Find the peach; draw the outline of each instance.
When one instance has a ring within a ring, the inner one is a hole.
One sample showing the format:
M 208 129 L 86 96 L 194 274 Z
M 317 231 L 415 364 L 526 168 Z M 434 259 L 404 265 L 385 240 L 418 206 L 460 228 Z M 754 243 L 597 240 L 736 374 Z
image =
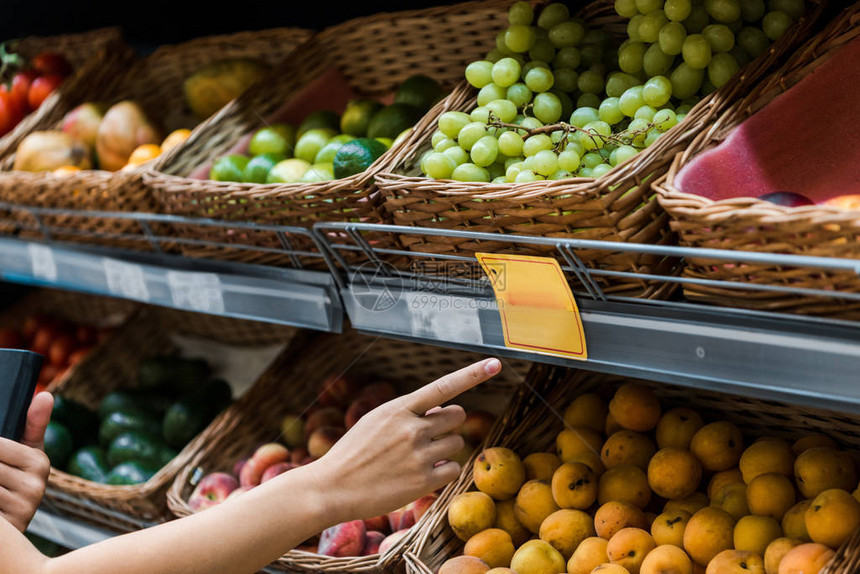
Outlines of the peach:
M 353 378 L 340 374 L 327 378 L 320 383 L 317 400 L 322 406 L 333 407 L 346 408 L 358 391 L 358 384 Z
M 595 530 L 597 535 L 608 540 L 617 532 L 625 527 L 647 528 L 647 522 L 643 511 L 637 507 L 629 503 L 620 501 L 611 501 L 599 507 L 594 516 Z
M 460 432 L 467 444 L 477 447 L 481 445 L 489 434 L 495 422 L 496 418 L 493 414 L 482 410 L 472 411 L 467 413 L 466 420 L 461 427 Z
M 290 462 L 299 465 L 305 464 L 310 455 L 306 448 L 300 446 L 290 450 Z
M 658 398 L 651 390 L 638 383 L 627 383 L 619 387 L 609 404 L 609 411 L 617 422 L 624 428 L 635 431 L 644 432 L 654 429 L 657 425 L 661 416 L 661 406 Z
M 693 436 L 704 424 L 702 417 L 694 410 L 684 407 L 676 407 L 664 413 L 657 425 L 655 432 L 655 436 L 658 448 L 674 447 L 688 449 Z
M 249 459 L 248 457 L 244 457 L 235 462 L 232 470 L 232 474 L 236 477 L 239 477 L 241 473 L 242 469 Z
M 473 470 L 473 479 L 477 488 L 497 500 L 505 500 L 515 497 L 525 481 L 525 467 L 517 454 L 508 448 L 502 447 L 492 447 L 483 450 L 474 461 Z
M 739 468 L 735 468 L 715 473 L 708 482 L 707 491 L 708 498 L 713 498 L 720 489 L 727 484 L 734 483 L 743 483 L 743 478 Z
M 737 520 L 744 516 L 750 514 L 749 506 L 747 500 L 747 487 L 743 482 L 725 484 L 715 495 L 711 501 L 711 506 L 717 507 L 729 513 L 733 518 Z
M 395 399 L 398 395 L 397 389 L 391 383 L 385 382 L 375 382 L 362 387 L 358 394 L 358 398 L 369 398 L 375 401 L 380 405 Z
M 426 495 L 406 506 L 411 510 L 413 517 L 413 522 L 416 523 L 423 517 L 433 504 L 440 496 L 435 492 Z
M 492 527 L 501 529 L 505 531 L 510 535 L 515 546 L 520 546 L 526 541 L 531 538 L 532 534 L 519 520 L 516 516 L 516 512 L 515 508 L 516 502 L 515 498 L 504 501 L 496 502 L 496 517 Z
M 705 565 L 721 551 L 732 548 L 733 540 L 734 518 L 723 510 L 713 507 L 706 507 L 693 514 L 686 526 L 683 539 L 684 548 L 694 561 L 700 564 Z
M 811 504 L 813 500 L 807 499 L 797 503 L 789 509 L 783 517 L 781 524 L 784 535 L 790 538 L 797 539 L 803 542 L 811 542 L 807 529 L 805 519 L 805 513 Z
M 641 566 L 647 554 L 656 548 L 656 544 L 650 534 L 644 529 L 628 527 L 620 530 L 611 537 L 607 546 L 607 554 L 611 563 L 618 564 L 624 567 L 632 574 L 639 574 Z
M 355 520 L 335 525 L 321 532 L 318 552 L 323 555 L 335 557 L 339 557 L 360 556 L 365 546 L 366 540 L 366 532 L 363 520 Z
M 281 440 L 291 449 L 303 446 L 305 441 L 305 432 L 304 428 L 305 424 L 300 415 L 288 414 L 282 418 L 280 427 L 281 431 Z
M 658 546 L 671 545 L 683 547 L 683 536 L 686 525 L 692 515 L 685 511 L 681 510 L 673 512 L 665 512 L 657 516 L 651 525 L 650 532 L 655 541 Z
M 564 413 L 564 421 L 566 426 L 571 427 L 585 427 L 590 428 L 598 432 L 603 432 L 605 427 L 605 421 L 608 410 L 606 405 L 602 398 L 593 393 L 586 393 L 575 398 L 567 408 Z
M 197 485 L 188 500 L 188 504 L 191 509 L 195 511 L 202 510 L 221 503 L 227 499 L 231 493 L 239 487 L 239 483 L 233 475 L 221 472 L 217 472 L 204 476 Z
M 313 432 L 318 428 L 325 426 L 336 427 L 342 427 L 344 423 L 344 414 L 340 409 L 332 407 L 324 407 L 316 410 L 310 413 L 307 418 L 304 425 L 304 435 L 306 439 L 310 437 Z
M 584 539 L 575 550 L 568 561 L 567 570 L 568 574 L 588 574 L 595 568 L 601 564 L 609 562 L 606 550 L 608 541 L 603 538 L 594 536 Z
M 673 512 L 683 510 L 691 514 L 691 515 L 708 506 L 709 502 L 707 497 L 704 493 L 696 492 L 690 496 L 682 499 L 670 500 L 665 503 L 663 510 L 663 512 Z
M 493 568 L 488 571 L 487 574 L 517 574 L 517 573 L 509 568 L 499 567 L 497 568 Z
M 629 502 L 644 510 L 651 499 L 652 493 L 648 483 L 648 478 L 645 472 L 637 466 L 626 464 L 621 464 L 608 469 L 599 479 L 597 500 L 601 505 L 613 500 Z
M 639 570 L 639 574 L 692 574 L 693 570 L 693 564 L 686 552 L 679 547 L 674 545 L 659 545 L 646 555 Z
M 745 483 L 749 485 L 752 480 L 761 474 L 772 473 L 782 474 L 787 477 L 793 477 L 795 457 L 790 445 L 786 441 L 775 438 L 765 438 L 757 441 L 745 449 L 738 463 Z
M 449 524 L 457 537 L 465 542 L 479 532 L 492 526 L 496 517 L 496 510 L 494 501 L 490 496 L 482 492 L 471 491 L 459 494 L 452 499 L 448 507 L 447 515 Z
M 737 466 L 744 449 L 743 436 L 737 426 L 727 421 L 718 421 L 704 426 L 691 438 L 690 450 L 700 461 L 705 470 L 716 472 L 727 470 L 733 467 Z
M 408 505 L 390 512 L 389 512 L 388 516 L 390 528 L 392 532 L 410 528 L 415 524 L 414 514 Z
M 478 558 L 471 556 L 457 556 L 446 561 L 440 567 L 437 574 L 485 574 L 491 569 L 488 565 Z
M 261 484 L 266 482 L 277 476 L 286 472 L 296 467 L 294 464 L 287 462 L 278 462 L 266 468 L 261 477 Z
M 655 493 L 663 498 L 674 499 L 681 499 L 691 495 L 697 490 L 702 476 L 702 465 L 688 450 L 676 447 L 668 447 L 660 450 L 652 458 L 648 466 L 648 484 Z
M 763 555 L 764 561 L 764 565 L 766 574 L 778 574 L 779 570 L 779 565 L 786 554 L 793 548 L 803 543 L 799 540 L 786 537 L 780 537 L 770 542 L 767 547 Z
M 517 494 L 515 508 L 517 518 L 530 532 L 537 534 L 544 519 L 559 509 L 553 497 L 553 489 L 548 481 L 531 480 L 525 483 Z
M 241 486 L 258 486 L 261 482 L 262 476 L 266 467 L 259 461 L 257 459 L 251 458 L 242 466 L 239 476 L 239 482 Z
M 556 452 L 563 463 L 567 462 L 577 455 L 586 452 L 599 452 L 604 441 L 602 436 L 599 432 L 587 427 L 573 427 L 562 430 L 556 437 Z
M 320 458 L 325 455 L 345 433 L 344 428 L 323 426 L 313 431 L 308 440 L 308 449 L 310 456 L 316 459 Z
M 775 473 L 767 473 L 756 476 L 747 486 L 747 503 L 752 514 L 772 517 L 779 522 L 787 512 L 796 502 L 795 488 L 791 481 L 784 475 Z
M 778 574 L 816 574 L 823 569 L 826 564 L 835 556 L 835 551 L 822 544 L 816 543 L 803 543 L 789 550 L 783 557 L 779 564 Z
M 282 444 L 273 442 L 264 444 L 257 448 L 252 457 L 255 460 L 264 468 L 276 463 L 289 461 L 290 457 L 289 450 Z
M 344 422 L 346 429 L 351 429 L 364 415 L 381 405 L 371 398 L 358 398 L 351 403 L 344 416 Z
M 463 551 L 465 555 L 477 557 L 487 564 L 490 568 L 503 567 L 508 567 L 515 551 L 514 545 L 509 534 L 502 529 L 491 528 L 480 532 L 471 537 L 466 543 Z
M 538 452 L 530 454 L 523 459 L 523 464 L 526 471 L 526 480 L 551 480 L 554 472 L 561 465 L 561 461 L 555 454 L 547 452 Z
M 571 556 L 583 540 L 595 536 L 593 520 L 591 516 L 585 512 L 579 510 L 561 509 L 548 516 L 542 523 L 539 530 L 539 537 L 554 547 L 563 556 L 565 560 L 569 560 Z
M 652 440 L 644 434 L 629 430 L 622 429 L 610 435 L 600 450 L 602 462 L 607 469 L 622 464 L 630 464 L 640 467 L 644 472 L 647 468 L 650 460 L 657 450 Z
M 382 515 L 367 519 L 364 519 L 365 527 L 368 532 L 373 531 L 387 532 L 390 528 L 390 524 L 389 522 L 388 515 Z
M 542 540 L 536 539 L 528 541 L 518 548 L 511 559 L 510 568 L 519 574 L 557 574 L 566 570 L 566 562 L 560 553 L 548 543 Z
M 763 557 L 768 546 L 773 540 L 782 537 L 782 530 L 779 523 L 771 517 L 749 515 L 741 518 L 736 522 L 733 533 L 734 546 L 735 550 L 748 551 Z
M 378 551 L 379 554 L 385 554 L 395 545 L 407 534 L 411 531 L 409 529 L 405 529 L 393 533 L 387 536 L 380 544 Z
M 830 447 L 814 447 L 804 451 L 796 459 L 793 470 L 800 491 L 805 498 L 813 498 L 823 491 L 833 488 L 838 488 L 851 492 L 857 485 L 857 478 L 853 462 L 846 454 Z
M 763 559 L 760 555 L 750 552 L 731 549 L 721 551 L 707 564 L 706 574 L 765 574 Z
M 383 532 L 377 531 L 366 531 L 365 545 L 362 551 L 362 556 L 369 556 L 378 554 L 380 545 L 386 536 Z
M 231 500 L 238 497 L 242 494 L 250 490 L 255 487 L 249 486 L 241 486 L 231 492 L 225 500 Z
M 587 509 L 597 500 L 598 484 L 597 477 L 591 469 L 583 463 L 575 462 L 569 462 L 561 465 L 553 474 L 551 484 L 551 492 L 556 504 L 561 508 Z
M 822 434 L 813 433 L 804 436 L 796 440 L 791 447 L 796 457 L 811 448 L 822 447 L 837 449 L 838 446 L 834 440 L 827 436 Z
M 823 544 L 831 548 L 836 549 L 840 547 L 860 525 L 860 503 L 847 491 L 839 489 L 828 489 L 816 496 L 805 512 L 805 521 L 808 533 L 813 542 Z

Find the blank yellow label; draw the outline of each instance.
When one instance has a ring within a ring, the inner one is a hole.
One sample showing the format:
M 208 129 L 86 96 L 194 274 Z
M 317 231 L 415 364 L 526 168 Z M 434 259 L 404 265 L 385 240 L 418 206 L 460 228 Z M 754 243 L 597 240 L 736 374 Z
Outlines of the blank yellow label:
M 500 254 L 478 253 L 476 257 L 490 280 L 496 296 L 501 317 L 506 347 L 538 353 L 582 360 L 587 359 L 586 341 L 578 308 L 567 281 L 557 261 L 552 258 Z

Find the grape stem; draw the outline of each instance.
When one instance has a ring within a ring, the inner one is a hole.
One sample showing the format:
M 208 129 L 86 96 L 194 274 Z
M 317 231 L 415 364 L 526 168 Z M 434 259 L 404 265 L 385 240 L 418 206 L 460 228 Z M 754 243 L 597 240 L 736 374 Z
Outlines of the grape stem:
M 521 137 L 525 140 L 534 135 L 552 133 L 558 131 L 565 131 L 565 136 L 561 141 L 565 141 L 567 135 L 573 132 L 583 132 L 597 142 L 594 138 L 600 138 L 604 143 L 612 143 L 618 145 L 630 145 L 638 149 L 644 149 L 645 145 L 636 145 L 635 140 L 640 136 L 646 134 L 655 127 L 654 123 L 649 122 L 645 128 L 638 130 L 627 130 L 614 134 L 604 135 L 591 130 L 584 129 L 565 122 L 561 122 L 532 129 L 525 128 L 521 125 L 503 122 L 491 115 L 487 126 L 492 127 L 513 129 L 527 132 Z

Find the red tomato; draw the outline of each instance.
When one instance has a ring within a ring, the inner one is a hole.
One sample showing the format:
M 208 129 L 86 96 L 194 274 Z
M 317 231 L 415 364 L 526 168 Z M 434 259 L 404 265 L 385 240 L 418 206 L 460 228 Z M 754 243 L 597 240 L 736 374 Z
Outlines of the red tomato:
M 30 347 L 32 351 L 43 355 L 47 355 L 53 342 L 57 335 L 57 331 L 53 327 L 47 326 L 39 329 L 34 336 Z
M 70 356 L 76 348 L 74 339 L 68 335 L 60 335 L 51 342 L 48 352 L 48 357 L 49 363 L 55 366 L 60 367 L 67 365 Z
M 64 78 L 59 75 L 46 75 L 35 79 L 32 83 L 28 95 L 28 101 L 32 110 L 38 109 L 42 102 L 62 83 Z
M 0 113 L 0 135 L 3 135 L 7 133 L 14 127 L 15 109 L 11 100 L 11 96 L 5 86 L 0 86 Z
M 21 329 L 21 333 L 25 340 L 31 341 L 42 324 L 42 319 L 34 314 L 25 318 Z
M 44 75 L 57 75 L 65 77 L 71 74 L 73 68 L 70 62 L 62 54 L 54 52 L 43 52 L 32 59 L 31 64 L 34 69 L 40 72 Z
M 23 116 L 31 111 L 29 103 L 29 92 L 32 82 L 39 76 L 35 70 L 28 70 L 16 73 L 12 80 L 10 92 L 13 104 L 17 107 Z
M 39 393 L 44 391 L 47 389 L 47 385 L 43 383 L 37 383 L 35 387 L 34 394 L 34 396 Z

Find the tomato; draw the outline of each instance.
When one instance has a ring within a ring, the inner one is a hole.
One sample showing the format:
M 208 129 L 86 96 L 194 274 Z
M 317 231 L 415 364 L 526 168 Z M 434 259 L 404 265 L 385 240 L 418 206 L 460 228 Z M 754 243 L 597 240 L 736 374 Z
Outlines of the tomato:
M 34 69 L 45 75 L 57 75 L 63 78 L 71 74 L 73 68 L 70 62 L 62 54 L 54 52 L 43 52 L 32 59 L 31 64 Z
M 16 73 L 12 80 L 10 93 L 14 106 L 15 104 L 24 116 L 31 111 L 29 101 L 29 91 L 33 81 L 38 77 L 38 73 L 34 70 L 28 70 Z
M 28 94 L 28 98 L 29 104 L 32 110 L 38 109 L 42 102 L 63 82 L 64 78 L 59 75 L 46 75 L 37 78 L 33 81 Z
M 73 337 L 66 335 L 60 335 L 51 342 L 48 352 L 48 359 L 50 364 L 59 367 L 68 365 L 70 355 L 72 354 L 76 347 Z
M 0 135 L 3 135 L 7 133 L 14 127 L 15 109 L 11 100 L 11 96 L 5 86 L 0 86 Z
M 29 315 L 24 320 L 21 329 L 21 333 L 26 341 L 31 341 L 41 326 L 43 321 L 43 318 L 36 315 Z
M 47 355 L 50 349 L 52 343 L 58 334 L 56 328 L 49 326 L 45 326 L 38 329 L 33 338 L 31 345 L 31 350 L 36 353 L 44 355 Z
M 47 389 L 47 385 L 43 383 L 37 383 L 34 390 L 34 396 L 39 393 L 43 392 Z

